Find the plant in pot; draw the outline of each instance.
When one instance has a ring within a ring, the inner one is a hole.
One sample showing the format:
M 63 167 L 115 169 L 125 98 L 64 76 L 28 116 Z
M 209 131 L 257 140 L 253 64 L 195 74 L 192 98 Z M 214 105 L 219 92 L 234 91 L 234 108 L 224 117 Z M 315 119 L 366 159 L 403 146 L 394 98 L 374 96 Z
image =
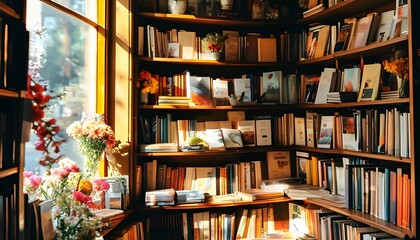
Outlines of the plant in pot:
M 175 14 L 184 14 L 187 8 L 187 0 L 168 0 L 168 9 L 170 13 Z
M 216 60 L 220 60 L 221 59 L 221 55 L 223 51 L 225 41 L 227 37 L 225 35 L 215 32 L 211 33 L 208 33 L 202 41 L 203 51 L 206 55 L 208 59 Z

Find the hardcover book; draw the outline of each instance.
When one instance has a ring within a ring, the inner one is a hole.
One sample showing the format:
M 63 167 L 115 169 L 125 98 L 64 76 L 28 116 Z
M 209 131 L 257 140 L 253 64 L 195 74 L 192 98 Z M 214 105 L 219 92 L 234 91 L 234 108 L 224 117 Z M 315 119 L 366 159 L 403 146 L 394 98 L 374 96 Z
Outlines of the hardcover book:
M 244 102 L 251 102 L 252 98 L 251 85 L 251 79 L 249 78 L 234 78 L 233 80 L 234 94 L 237 100 Z
M 290 152 L 288 151 L 268 151 L 267 154 L 267 163 L 268 175 L 268 179 L 272 179 L 289 178 L 291 175 L 291 166 Z
M 343 149 L 351 150 L 356 151 L 358 150 L 358 144 L 356 136 L 357 132 L 356 134 L 355 118 L 351 116 L 342 116 L 342 133 Z
M 343 83 L 341 88 L 341 92 L 358 92 L 359 88 L 360 76 L 360 72 L 361 72 L 359 67 L 356 67 L 352 68 L 345 68 L 344 71 Z
M 376 36 L 376 41 L 379 42 L 386 41 L 393 37 L 394 36 L 391 37 L 392 28 L 393 24 L 393 19 L 395 10 L 388 10 L 390 11 L 382 12 L 380 16 L 380 21 Z
M 258 62 L 276 62 L 277 60 L 277 39 L 275 38 L 258 38 Z
M 214 105 L 217 106 L 223 106 L 230 105 L 229 98 L 228 85 L 228 81 L 226 80 L 216 79 L 212 81 L 213 97 Z
M 237 129 L 221 128 L 223 139 L 225 146 L 226 149 L 233 148 L 242 148 L 244 145 L 242 140 L 242 136 L 240 131 Z
M 364 17 L 359 19 L 357 27 L 357 30 L 354 41 L 353 48 L 357 48 L 362 47 L 366 45 L 371 26 L 373 18 L 373 16 L 372 14 L 368 14 L 368 15 Z
M 336 52 L 346 50 L 348 42 L 349 37 L 351 30 L 352 25 L 347 23 L 343 23 L 341 26 L 334 48 L 334 52 Z
M 238 61 L 239 59 L 239 32 L 237 31 L 230 31 L 224 30 L 223 33 L 223 35 L 227 36 L 227 39 L 225 41 L 225 46 L 224 50 L 225 58 L 223 58 L 227 61 Z
M 320 132 L 319 135 L 317 147 L 320 148 L 331 148 L 333 143 L 334 123 L 335 119 L 334 121 L 335 116 L 321 116 Z
M 197 106 L 212 106 L 213 102 L 211 96 L 211 81 L 210 77 L 192 76 L 190 76 L 187 83 L 188 84 L 187 91 L 187 97 L 191 97 L 191 104 Z
M 256 121 L 255 119 L 256 129 L 256 140 L 257 146 L 268 146 L 272 145 L 272 140 L 271 123 L 271 119 L 257 119 Z
M 245 120 L 241 121 L 238 121 L 237 123 L 237 127 L 240 131 L 242 135 L 242 138 L 244 146 L 254 146 L 256 145 L 255 126 L 255 120 Z
M 300 146 L 306 146 L 306 135 L 305 118 L 303 117 L 296 117 L 294 118 L 295 136 L 295 145 Z
M 361 84 L 358 96 L 358 101 L 372 101 L 376 99 L 377 98 L 380 80 L 381 72 L 382 67 L 380 63 L 376 63 L 372 64 L 365 64 L 364 67 L 362 77 Z
M 263 72 L 263 78 L 261 84 L 261 95 L 264 95 L 263 101 L 269 103 L 280 103 L 282 88 L 281 90 L 282 76 L 282 71 L 272 71 L 270 72 Z
M 223 138 L 222 133 L 220 129 L 206 129 L 206 140 L 208 144 L 209 148 L 209 150 L 225 150 L 225 147 Z

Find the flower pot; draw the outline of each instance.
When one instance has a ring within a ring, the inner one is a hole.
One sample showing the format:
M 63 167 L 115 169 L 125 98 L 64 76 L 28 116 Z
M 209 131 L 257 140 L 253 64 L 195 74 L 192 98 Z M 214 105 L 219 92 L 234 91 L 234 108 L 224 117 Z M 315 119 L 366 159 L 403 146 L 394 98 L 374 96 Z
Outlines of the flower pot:
M 212 52 L 208 54 L 210 60 L 221 60 L 221 52 Z
M 170 13 L 175 14 L 181 14 L 185 13 L 187 5 L 186 0 L 168 0 L 168 8 Z

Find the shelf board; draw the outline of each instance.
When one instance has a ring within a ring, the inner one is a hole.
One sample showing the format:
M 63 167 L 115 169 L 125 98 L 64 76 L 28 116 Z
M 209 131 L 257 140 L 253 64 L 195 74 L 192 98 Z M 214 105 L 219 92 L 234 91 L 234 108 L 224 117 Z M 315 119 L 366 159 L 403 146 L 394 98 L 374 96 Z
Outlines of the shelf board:
M 369 214 L 364 213 L 353 209 L 347 209 L 334 206 L 323 201 L 318 199 L 306 199 L 305 202 L 327 208 L 333 211 L 338 213 L 349 217 L 355 220 L 366 224 L 379 229 L 383 231 L 387 232 L 400 238 L 404 238 L 406 236 L 413 237 L 413 232 L 408 229 L 402 228 L 381 219 L 375 217 Z
M 294 149 L 300 151 L 304 151 L 329 154 L 342 155 L 352 156 L 364 158 L 369 158 L 378 160 L 389 161 L 405 163 L 409 164 L 412 163 L 412 159 L 382 154 L 378 154 L 370 153 L 355 151 L 340 149 L 327 149 L 319 148 L 305 147 L 295 146 Z
M 193 152 L 140 152 L 139 151 L 138 156 L 145 157 L 154 157 L 152 156 L 161 157 L 165 157 L 169 156 L 171 157 L 182 156 L 186 157 L 187 156 L 202 156 L 204 155 L 209 156 L 216 155 L 214 156 L 222 155 L 227 156 L 225 155 L 230 155 L 245 154 L 263 152 L 279 150 L 279 149 L 280 148 L 272 146 L 274 147 L 249 147 L 237 149 L 232 149 L 221 151 L 215 151 Z M 290 148 L 286 148 L 289 149 L 290 151 Z
M 248 206 L 266 204 L 279 203 L 284 202 L 288 202 L 293 201 L 289 198 L 287 197 L 283 197 L 281 198 L 275 198 L 262 200 L 246 201 L 228 201 L 216 203 L 210 203 L 212 202 L 204 203 L 199 203 L 183 204 L 171 206 L 153 206 L 149 207 L 141 206 L 138 208 L 142 211 L 147 210 L 145 211 L 173 210 L 171 211 L 182 210 L 203 209 L 220 208 L 229 207 Z
M 378 56 L 382 54 L 392 53 L 392 48 L 401 45 L 406 45 L 408 42 L 408 35 L 404 35 L 397 38 L 391 39 L 383 42 L 373 43 L 362 47 L 349 50 L 336 52 L 336 53 L 321 57 L 312 59 L 303 60 L 296 62 L 296 66 L 304 66 L 314 64 L 333 64 L 337 60 L 352 60 L 356 59 L 361 56 L 364 57 L 374 57 Z
M 4 89 L 0 89 L 0 97 L 10 97 L 15 98 L 19 97 L 19 94 L 16 92 Z
M 5 178 L 13 175 L 18 173 L 18 167 L 12 167 L 14 168 L 5 169 L 1 169 L 0 172 L 0 179 L 3 178 Z
M 397 99 L 380 100 L 370 101 L 354 102 L 338 103 L 316 104 L 311 103 L 301 104 L 277 104 L 269 105 L 259 104 L 231 106 L 181 106 L 159 105 L 138 105 L 138 109 L 151 110 L 186 110 L 190 111 L 217 110 L 223 111 L 234 110 L 279 110 L 302 109 L 327 109 L 352 108 L 365 107 L 369 106 L 398 105 L 411 103 L 409 98 L 399 98 Z
M 20 19 L 20 17 L 18 13 L 13 9 L 10 7 L 5 3 L 0 1 L 0 12 L 9 16 L 16 19 Z
M 148 57 L 144 57 L 140 56 L 136 58 L 141 62 L 165 63 L 184 65 L 186 64 L 191 65 L 204 65 L 222 67 L 262 67 L 266 68 L 267 67 L 271 67 L 290 66 L 291 64 L 282 63 L 276 62 L 236 62 L 232 61 L 214 60 L 192 59 L 171 58 L 167 58 L 155 57 L 156 58 Z
M 332 7 L 327 8 L 320 12 L 311 16 L 297 20 L 295 24 L 308 24 L 320 21 L 327 19 L 331 20 L 336 19 L 341 19 L 352 16 L 358 13 L 360 13 L 360 9 L 364 9 L 369 10 L 396 1 L 390 0 L 378 0 L 374 1 L 358 0 L 346 0 L 339 3 Z
M 292 23 L 289 19 L 269 20 L 263 19 L 259 20 L 253 19 L 231 18 L 220 18 L 202 17 L 186 14 L 177 14 L 159 13 L 143 12 L 139 12 L 138 15 L 141 19 L 148 19 L 157 21 L 161 22 L 166 22 L 186 24 L 209 25 L 227 26 L 242 27 L 254 26 L 267 27 L 275 27 L 284 26 Z

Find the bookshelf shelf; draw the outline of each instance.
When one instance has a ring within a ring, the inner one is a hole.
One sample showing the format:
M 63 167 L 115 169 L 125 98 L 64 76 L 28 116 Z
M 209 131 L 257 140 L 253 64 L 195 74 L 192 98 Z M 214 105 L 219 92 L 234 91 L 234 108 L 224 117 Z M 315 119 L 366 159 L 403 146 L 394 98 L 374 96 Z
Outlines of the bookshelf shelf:
M 20 17 L 18 13 L 12 8 L 7 5 L 6 3 L 2 2 L 0 2 L 0 12 L 1 14 L 5 14 L 5 15 L 16 19 L 20 19 Z
M 405 48 L 407 44 L 409 36 L 405 35 L 400 37 L 396 38 L 383 42 L 375 43 L 362 47 L 354 49 L 343 51 L 338 52 L 321 57 L 312 59 L 304 60 L 297 62 L 296 65 L 299 66 L 317 64 L 323 64 L 323 65 L 335 63 L 335 61 L 346 60 L 353 60 L 361 56 L 362 58 L 376 57 L 379 55 L 392 53 L 392 49 L 400 47 Z
M 201 17 L 197 17 L 192 15 L 186 14 L 173 14 L 159 13 L 139 12 L 137 16 L 143 20 L 141 21 L 153 21 L 161 23 L 179 24 L 212 25 L 216 25 L 220 26 L 240 28 L 241 27 L 248 27 L 252 26 L 259 27 L 279 28 L 283 28 L 292 24 L 291 20 L 286 19 L 274 20 L 261 20 L 239 19 L 217 18 Z
M 0 98 L 4 97 L 8 97 L 15 98 L 19 97 L 19 94 L 13 91 L 8 90 L 4 89 L 0 89 Z
M 321 21 L 335 21 L 343 19 L 347 17 L 353 16 L 361 12 L 361 9 L 368 11 L 371 9 L 391 3 L 396 3 L 392 0 L 387 0 L 369 1 L 369 2 L 362 0 L 347 0 L 341 2 L 334 6 L 325 9 L 321 12 L 308 17 L 297 20 L 295 24 L 308 24 Z
M 19 167 L 15 167 L 8 169 L 4 169 L 0 170 L 0 179 L 3 178 L 4 178 L 17 174 L 19 169 L 17 168 Z
M 143 211 L 148 211 L 152 212 L 157 211 L 174 211 L 185 210 L 208 209 L 221 208 L 236 207 L 253 206 L 269 204 L 287 202 L 294 201 L 286 196 L 282 198 L 274 198 L 266 200 L 243 201 L 228 201 L 216 203 L 209 202 L 207 203 L 201 203 L 183 204 L 171 206 L 154 206 L 150 207 L 140 206 L 138 207 Z
M 400 238 L 404 238 L 407 237 L 412 238 L 414 234 L 413 232 L 409 230 L 395 225 L 383 220 L 362 212 L 350 209 L 341 208 L 328 204 L 321 200 L 315 199 L 308 199 L 303 201 L 310 204 L 313 204 L 327 208 L 333 211 L 343 215 L 348 216 L 358 221 L 381 230 L 388 232 Z

